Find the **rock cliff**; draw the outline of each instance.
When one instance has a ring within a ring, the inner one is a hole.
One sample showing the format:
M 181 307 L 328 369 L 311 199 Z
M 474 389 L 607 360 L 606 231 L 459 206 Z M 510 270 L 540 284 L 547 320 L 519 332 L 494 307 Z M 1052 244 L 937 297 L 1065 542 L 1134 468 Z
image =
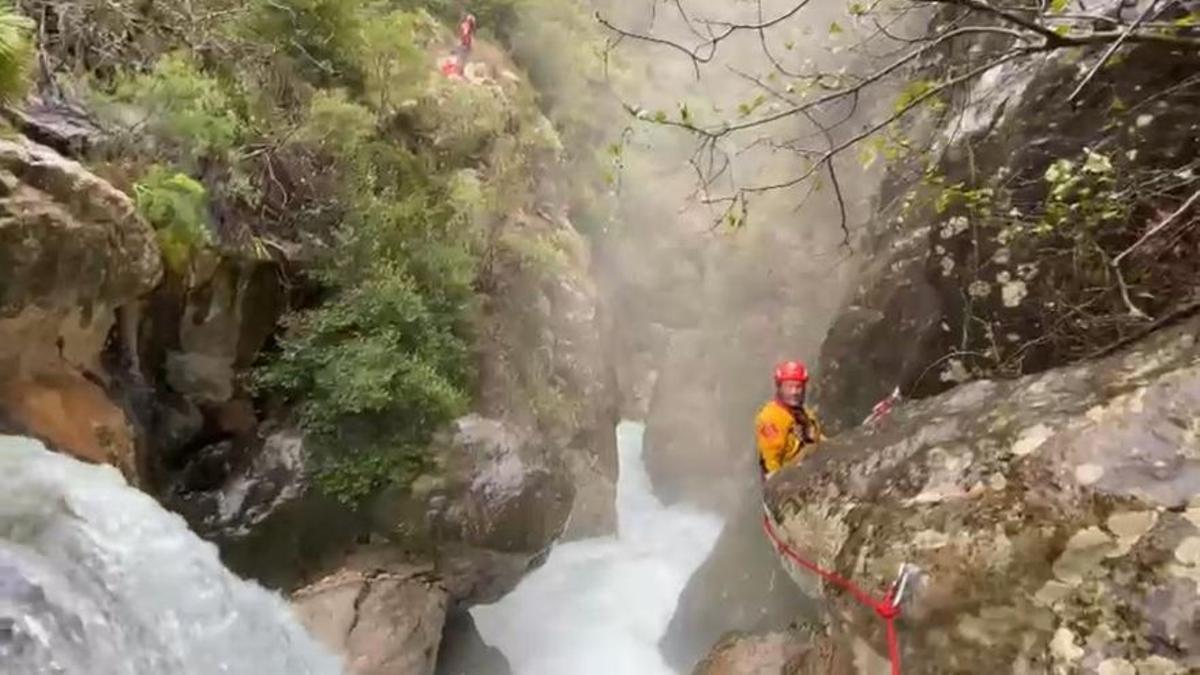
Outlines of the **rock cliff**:
M 922 571 L 905 602 L 900 624 L 905 672 L 1191 672 L 1200 666 L 1200 638 L 1192 615 L 1197 599 L 1197 496 L 1200 492 L 1200 417 L 1200 322 L 1194 319 L 1109 357 L 1011 381 L 979 381 L 900 409 L 876 430 L 854 431 L 831 441 L 807 462 L 780 472 L 767 486 L 767 504 L 787 543 L 867 589 L 884 588 L 904 561 Z M 880 662 L 883 623 L 872 612 L 785 562 L 797 583 L 830 609 L 835 650 L 854 652 L 856 663 Z
M 117 310 L 154 288 L 163 274 L 154 230 L 138 215 L 130 198 L 82 166 L 50 149 L 19 137 L 0 140 L 0 420 L 8 431 L 37 437 L 53 447 L 88 461 L 115 464 L 134 482 L 141 478 L 135 433 L 124 411 L 108 397 L 109 379 L 101 363 L 101 355 L 117 320 Z

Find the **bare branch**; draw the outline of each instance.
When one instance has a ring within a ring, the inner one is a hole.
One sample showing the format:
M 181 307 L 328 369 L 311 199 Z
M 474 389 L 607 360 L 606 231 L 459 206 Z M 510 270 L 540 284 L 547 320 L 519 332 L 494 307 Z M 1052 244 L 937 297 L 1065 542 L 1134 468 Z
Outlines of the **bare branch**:
M 797 177 L 784 182 L 762 186 L 743 188 L 745 192 L 759 193 L 793 186 L 811 177 L 820 167 L 822 163 L 886 127 L 929 99 L 950 88 L 971 80 L 996 67 L 1030 53 L 1031 49 L 1023 48 L 1011 51 L 1000 57 L 940 84 L 917 96 L 883 120 L 868 127 L 858 134 L 840 143 L 829 151 L 812 167 Z
M 1200 197 L 1200 189 L 1194 193 L 1177 209 L 1167 217 L 1144 234 L 1135 242 L 1115 257 L 1111 263 L 1113 267 L 1118 267 L 1123 259 L 1142 244 L 1176 220 L 1181 215 L 1189 209 Z
M 993 15 L 1011 24 L 1015 25 L 1042 36 L 1046 41 L 1048 45 L 1059 46 L 1067 44 L 1067 38 L 1055 32 L 1051 29 L 1043 25 L 1025 18 L 1005 9 L 994 6 L 982 0 L 917 0 L 939 4 L 949 4 L 964 7 L 983 13 Z
M 685 47 L 676 42 L 645 33 L 638 33 L 619 28 L 604 18 L 598 10 L 594 16 L 599 23 L 608 29 L 623 36 L 650 43 L 662 45 L 681 52 L 690 58 L 698 79 L 700 65 L 709 63 L 714 59 L 720 43 L 736 33 L 743 31 L 761 31 L 777 25 L 798 14 L 811 0 L 800 0 L 797 4 L 773 19 L 751 24 L 745 24 L 721 21 L 704 21 L 711 34 L 703 42 L 692 48 Z M 681 5 L 676 5 L 691 29 L 691 24 Z M 720 32 L 711 32 L 714 27 L 721 28 Z
M 1122 33 L 1107 49 L 1096 63 L 1067 98 L 1067 102 L 1073 102 L 1096 74 L 1128 38 L 1146 20 L 1157 5 L 1157 0 L 1152 0 L 1134 22 L 1127 27 Z

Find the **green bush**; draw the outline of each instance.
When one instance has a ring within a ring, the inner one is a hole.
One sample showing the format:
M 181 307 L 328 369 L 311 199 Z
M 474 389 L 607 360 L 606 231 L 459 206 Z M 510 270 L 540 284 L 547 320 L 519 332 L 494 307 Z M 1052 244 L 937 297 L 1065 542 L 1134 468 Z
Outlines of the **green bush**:
M 502 92 L 489 87 L 463 86 L 451 81 L 441 80 L 434 85 L 430 94 L 423 98 L 418 109 L 419 124 L 434 150 L 438 152 L 441 159 L 450 166 L 459 167 L 476 163 L 484 157 L 493 141 L 504 133 L 510 121 L 510 107 Z
M 363 142 L 343 168 L 342 203 L 346 211 L 336 247 L 317 275 L 331 295 L 324 304 L 289 318 L 280 353 L 260 366 L 255 379 L 259 390 L 279 393 L 296 404 L 301 425 L 314 438 L 318 481 L 325 490 L 350 502 L 383 485 L 407 482 L 425 463 L 424 449 L 434 431 L 466 410 L 470 385 L 469 357 L 476 300 L 474 288 L 482 236 L 471 211 L 479 192 L 462 176 L 442 177 L 426 160 L 391 143 L 376 139 Z
M 186 174 L 227 177 L 208 181 L 212 201 L 246 221 L 251 234 L 294 236 L 304 219 L 321 219 L 311 244 L 327 253 L 307 269 L 321 302 L 287 316 L 278 347 L 256 366 L 249 380 L 257 391 L 288 403 L 313 444 L 318 483 L 334 495 L 351 502 L 384 485 L 406 483 L 429 462 L 426 449 L 433 432 L 468 409 L 472 353 L 479 316 L 482 259 L 498 251 L 514 256 L 530 277 L 557 273 L 566 263 L 562 246 L 549 238 L 489 240 L 494 224 L 530 206 L 542 169 L 559 165 L 565 145 L 597 136 L 592 82 L 540 100 L 554 113 L 543 116 L 536 91 L 523 81 L 473 87 L 441 77 L 429 54 L 446 44 L 466 4 L 455 0 L 373 2 L 366 0 L 253 0 L 238 7 L 226 0 L 138 4 L 120 0 L 113 6 L 122 20 L 82 47 L 108 65 L 89 73 L 91 83 L 107 92 L 108 111 L 136 132 L 137 164 L 157 163 L 134 187 L 139 210 L 156 226 L 169 267 L 184 271 L 198 248 L 211 243 L 208 193 Z M 584 25 L 577 10 L 555 10 L 553 0 L 485 0 L 469 3 L 484 33 L 511 44 L 527 39 L 545 42 L 521 47 L 531 63 L 540 60 L 533 80 L 551 89 L 574 80 L 576 67 L 595 71 L 588 58 L 592 37 L 574 41 Z M 171 18 L 156 35 L 137 35 L 135 58 L 105 56 L 109 45 L 141 23 Z M 574 413 L 554 385 L 533 394 L 540 416 L 568 420 Z M 87 23 L 107 10 L 91 0 L 72 12 L 74 35 L 88 38 Z M 193 11 L 207 17 L 196 30 L 181 19 Z M 181 51 L 183 44 L 205 44 L 205 57 Z M 154 64 L 147 72 L 121 71 L 132 62 Z M 537 24 L 526 24 L 531 8 L 537 8 Z M 448 26 L 434 23 L 430 13 L 448 20 Z
M 211 243 L 207 194 L 203 185 L 185 174 L 174 172 L 162 166 L 155 165 L 134 186 L 137 209 L 155 228 L 164 259 L 169 268 L 181 274 L 186 269 L 196 250 Z
M 348 502 L 390 482 L 407 482 L 425 463 L 424 450 L 434 430 L 466 410 L 467 342 L 454 334 L 443 314 L 431 308 L 414 278 L 398 265 L 377 265 L 370 278 L 337 294 L 320 307 L 291 316 L 281 353 L 258 372 L 258 386 L 288 395 L 297 401 L 300 422 L 316 443 L 318 479 L 325 489 Z
M 9 2 L 0 2 L 0 103 L 6 103 L 18 99 L 25 94 L 33 53 L 32 38 L 33 22 L 18 13 Z
M 360 151 L 361 147 L 375 137 L 376 117 L 370 110 L 350 100 L 344 89 L 318 91 L 310 103 L 308 114 L 297 135 L 298 140 L 319 148 L 340 159 L 350 160 Z
M 364 11 L 368 4 L 365 0 L 255 0 L 251 4 L 247 19 L 235 29 L 241 39 L 252 43 L 273 45 L 289 57 L 305 80 L 318 86 L 350 86 L 356 89 L 361 80 L 356 57 L 361 47 Z
M 162 57 L 149 73 L 118 76 L 110 101 L 131 104 L 139 117 L 131 132 L 143 138 L 148 130 L 152 137 L 166 142 L 175 148 L 179 161 L 192 162 L 206 156 L 222 156 L 232 150 L 239 138 L 242 126 L 235 110 L 235 102 L 217 79 L 204 73 L 194 59 L 186 53 L 178 52 Z
M 384 113 L 392 112 L 404 101 L 419 95 L 432 75 L 432 64 L 424 48 L 434 37 L 436 29 L 428 15 L 405 12 L 391 12 L 370 19 L 363 29 L 357 60 L 363 76 L 364 97 L 374 109 Z

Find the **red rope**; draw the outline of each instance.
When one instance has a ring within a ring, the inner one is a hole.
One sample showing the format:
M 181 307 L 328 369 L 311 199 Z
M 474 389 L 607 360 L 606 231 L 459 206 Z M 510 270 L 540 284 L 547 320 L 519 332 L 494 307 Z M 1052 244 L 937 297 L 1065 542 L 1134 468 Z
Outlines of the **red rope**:
M 887 645 L 892 675 L 901 675 L 899 641 L 895 621 L 899 614 L 899 607 L 893 604 L 893 595 L 890 589 L 881 600 L 876 600 L 852 582 L 803 558 L 792 548 L 779 538 L 768 516 L 764 513 L 763 520 L 764 529 L 777 550 L 802 567 L 814 573 L 826 581 L 848 592 L 861 604 L 875 611 L 886 623 Z

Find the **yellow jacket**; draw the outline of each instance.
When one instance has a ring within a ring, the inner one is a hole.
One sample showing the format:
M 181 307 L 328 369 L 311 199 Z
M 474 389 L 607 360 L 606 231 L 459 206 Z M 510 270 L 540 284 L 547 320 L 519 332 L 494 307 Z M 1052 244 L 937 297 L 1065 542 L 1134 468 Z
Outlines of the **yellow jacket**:
M 817 417 L 807 408 L 803 408 L 803 413 L 807 419 L 809 441 L 805 442 L 802 424 L 798 423 L 791 410 L 776 400 L 772 400 L 762 407 L 755 419 L 756 436 L 761 468 L 767 476 L 798 458 L 806 447 L 814 445 L 824 439 Z

